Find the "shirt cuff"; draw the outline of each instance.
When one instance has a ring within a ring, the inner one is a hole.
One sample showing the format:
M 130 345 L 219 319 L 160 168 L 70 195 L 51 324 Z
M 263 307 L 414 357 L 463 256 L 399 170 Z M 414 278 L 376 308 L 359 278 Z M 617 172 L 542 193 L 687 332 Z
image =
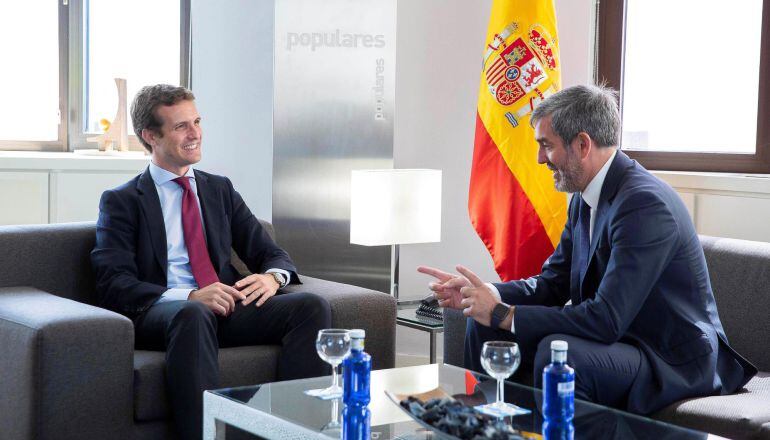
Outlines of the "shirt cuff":
M 491 291 L 496 297 L 499 300 L 501 300 L 501 296 L 498 289 L 491 283 L 485 283 L 485 284 Z M 511 333 L 515 333 L 514 318 L 514 316 L 512 316 L 511 329 L 510 328 Z
M 171 288 L 164 292 L 161 296 L 156 302 L 156 304 L 159 303 L 171 301 L 183 301 L 188 299 L 189 295 L 194 289 L 188 288 Z
M 286 286 L 290 285 L 291 280 L 291 276 L 290 272 L 287 271 L 282 269 L 276 268 L 273 268 L 266 270 L 265 273 L 278 273 L 284 276 L 286 280 Z M 281 286 L 279 286 L 280 290 Z

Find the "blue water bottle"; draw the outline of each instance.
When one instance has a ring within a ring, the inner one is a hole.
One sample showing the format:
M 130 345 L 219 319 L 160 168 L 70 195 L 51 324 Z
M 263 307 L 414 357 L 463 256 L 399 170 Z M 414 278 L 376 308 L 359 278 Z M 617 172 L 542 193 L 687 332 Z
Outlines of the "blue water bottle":
M 566 363 L 567 359 L 568 343 L 565 341 L 557 340 L 551 342 L 551 363 L 544 368 L 543 373 L 543 415 L 546 423 L 556 423 L 561 424 L 572 421 L 574 415 L 574 399 L 575 379 L 574 370 Z
M 344 405 L 343 414 L 343 440 L 369 440 L 370 434 L 370 418 L 371 414 L 368 405 L 370 401 L 370 388 L 371 356 L 364 351 L 365 330 L 359 329 L 350 330 L 351 344 L 351 355 L 343 361 L 343 401 Z
M 574 427 L 572 421 L 545 421 L 543 424 L 542 433 L 544 440 L 574 440 Z

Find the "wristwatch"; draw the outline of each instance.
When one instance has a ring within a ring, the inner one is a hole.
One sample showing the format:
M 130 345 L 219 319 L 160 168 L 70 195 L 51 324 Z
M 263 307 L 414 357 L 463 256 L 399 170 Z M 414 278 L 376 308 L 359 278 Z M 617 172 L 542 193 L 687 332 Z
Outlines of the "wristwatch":
M 269 274 L 273 277 L 278 284 L 280 289 L 281 288 L 285 287 L 288 283 L 288 281 L 284 275 L 278 272 L 270 272 Z
M 491 327 L 494 329 L 499 329 L 502 322 L 506 317 L 510 310 L 510 306 L 504 303 L 499 303 L 493 308 L 491 316 Z

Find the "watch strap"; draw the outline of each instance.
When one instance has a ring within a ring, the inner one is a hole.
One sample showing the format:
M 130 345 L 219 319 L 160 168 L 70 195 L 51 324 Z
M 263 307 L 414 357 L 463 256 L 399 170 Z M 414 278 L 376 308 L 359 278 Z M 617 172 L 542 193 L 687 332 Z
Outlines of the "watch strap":
M 284 275 L 279 272 L 270 272 L 270 274 L 275 280 L 278 284 L 280 289 L 281 288 L 285 287 L 288 283 L 287 279 Z
M 499 329 L 502 322 L 510 311 L 510 306 L 504 303 L 499 303 L 493 308 L 491 316 L 491 327 L 494 329 Z

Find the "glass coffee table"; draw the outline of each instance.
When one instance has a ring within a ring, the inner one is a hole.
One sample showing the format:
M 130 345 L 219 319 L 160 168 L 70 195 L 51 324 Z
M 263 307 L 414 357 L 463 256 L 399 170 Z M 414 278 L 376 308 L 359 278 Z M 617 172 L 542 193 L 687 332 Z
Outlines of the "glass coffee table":
M 333 411 L 341 411 L 340 401 L 325 401 L 305 395 L 302 391 L 327 386 L 330 377 L 323 377 L 209 391 L 204 392 L 204 439 L 211 440 L 225 436 L 217 428 L 227 424 L 267 439 L 341 438 L 339 429 L 326 430 L 327 425 L 334 417 Z M 495 400 L 495 382 L 487 376 L 445 364 L 432 364 L 418 366 L 373 371 L 371 377 L 371 438 L 376 440 L 393 439 L 433 439 L 435 435 L 413 420 L 386 396 L 385 390 L 402 395 L 422 394 L 438 389 L 471 405 Z M 703 433 L 582 401 L 575 400 L 574 439 L 617 439 L 638 438 L 661 439 L 715 439 L 720 437 Z M 505 400 L 532 410 L 530 414 L 505 419 L 526 438 L 541 439 L 543 421 L 540 412 L 543 397 L 540 390 L 506 381 Z

